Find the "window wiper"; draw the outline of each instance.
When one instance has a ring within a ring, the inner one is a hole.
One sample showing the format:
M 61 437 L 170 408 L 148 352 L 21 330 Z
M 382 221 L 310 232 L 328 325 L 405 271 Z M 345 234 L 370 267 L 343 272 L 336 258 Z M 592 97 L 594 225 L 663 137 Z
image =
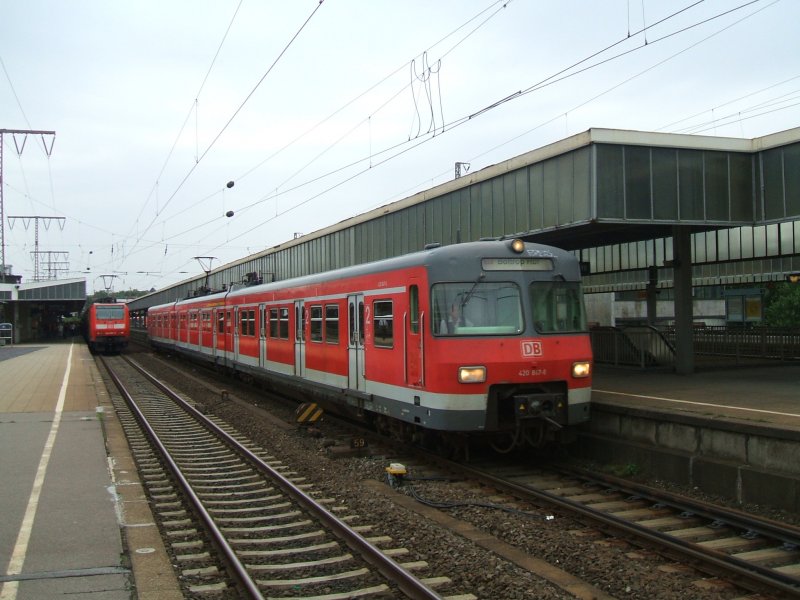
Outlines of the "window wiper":
M 471 298 L 475 291 L 478 285 L 482 282 L 485 277 L 485 273 L 481 273 L 468 292 L 464 296 L 460 304 L 462 311 L 463 315 L 463 310 L 466 305 Z

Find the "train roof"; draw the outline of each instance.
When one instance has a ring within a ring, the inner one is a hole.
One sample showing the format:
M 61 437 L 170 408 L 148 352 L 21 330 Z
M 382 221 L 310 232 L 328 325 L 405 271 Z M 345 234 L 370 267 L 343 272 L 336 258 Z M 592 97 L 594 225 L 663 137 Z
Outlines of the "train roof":
M 297 286 L 318 284 L 346 276 L 351 277 L 379 273 L 391 270 L 423 266 L 437 273 L 437 278 L 453 279 L 459 277 L 458 270 L 474 275 L 476 267 L 483 258 L 516 255 L 509 247 L 513 239 L 499 240 L 493 239 L 442 246 L 432 245 L 421 251 L 371 262 L 303 276 L 295 278 L 233 289 L 176 301 L 151 307 L 152 309 L 179 304 L 207 303 L 218 299 L 233 298 L 255 293 L 264 292 L 285 287 L 288 282 Z M 558 271 L 568 280 L 580 279 L 580 270 L 578 261 L 572 253 L 556 247 L 526 241 L 523 256 L 541 258 L 552 258 Z

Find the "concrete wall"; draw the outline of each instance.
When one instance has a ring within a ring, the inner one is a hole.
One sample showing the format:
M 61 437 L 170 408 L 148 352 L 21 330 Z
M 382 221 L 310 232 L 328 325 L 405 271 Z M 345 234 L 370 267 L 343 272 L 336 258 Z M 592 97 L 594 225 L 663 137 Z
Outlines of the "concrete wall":
M 691 416 L 613 406 L 594 402 L 592 406 L 592 418 L 582 429 L 577 443 L 569 449 L 574 455 L 601 463 L 623 466 L 644 476 L 657 478 L 697 488 L 703 492 L 725 497 L 740 503 L 763 504 L 790 511 L 800 513 L 800 436 L 798 432 L 765 425 L 704 419 Z

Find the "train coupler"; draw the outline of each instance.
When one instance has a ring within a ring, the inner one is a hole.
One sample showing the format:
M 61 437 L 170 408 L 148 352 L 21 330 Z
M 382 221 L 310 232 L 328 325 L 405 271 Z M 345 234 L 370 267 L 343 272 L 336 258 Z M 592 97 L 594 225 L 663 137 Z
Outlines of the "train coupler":
M 559 408 L 563 407 L 565 401 L 562 394 L 528 394 L 515 396 L 515 412 L 517 420 L 522 421 L 534 419 L 546 421 L 551 429 L 559 430 L 564 427 L 555 420 Z

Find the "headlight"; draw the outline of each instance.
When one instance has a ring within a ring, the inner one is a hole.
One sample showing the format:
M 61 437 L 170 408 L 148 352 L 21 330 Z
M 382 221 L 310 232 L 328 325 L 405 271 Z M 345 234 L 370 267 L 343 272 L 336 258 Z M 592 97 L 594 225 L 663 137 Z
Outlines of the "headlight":
M 585 378 L 591 375 L 591 362 L 577 362 L 572 364 L 572 376 L 576 378 Z
M 486 368 L 483 366 L 470 366 L 468 367 L 459 367 L 458 374 L 458 381 L 461 383 L 483 383 L 486 379 Z
M 518 254 L 523 252 L 525 248 L 525 244 L 523 240 L 519 239 L 515 239 L 511 241 L 510 247 L 513 251 Z

